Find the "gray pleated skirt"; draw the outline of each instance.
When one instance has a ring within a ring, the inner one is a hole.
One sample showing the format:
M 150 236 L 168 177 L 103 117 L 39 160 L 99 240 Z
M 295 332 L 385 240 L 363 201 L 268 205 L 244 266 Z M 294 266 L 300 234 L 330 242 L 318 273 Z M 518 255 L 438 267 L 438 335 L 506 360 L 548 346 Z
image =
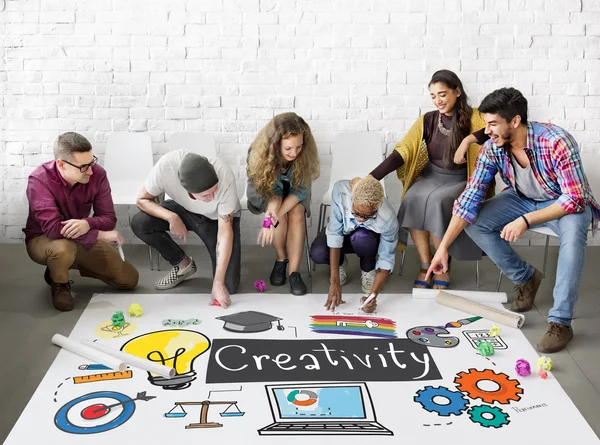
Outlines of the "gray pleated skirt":
M 398 220 L 400 228 L 400 241 L 406 244 L 408 240 L 408 229 L 432 232 L 435 237 L 442 239 L 452 217 L 452 210 L 454 202 L 466 187 L 466 171 L 462 169 L 457 171 L 444 169 L 434 165 L 430 162 L 406 193 L 398 213 Z M 481 259 L 482 251 L 468 236 L 464 230 L 451 245 L 449 249 L 449 255 L 457 260 L 464 261 L 475 261 Z

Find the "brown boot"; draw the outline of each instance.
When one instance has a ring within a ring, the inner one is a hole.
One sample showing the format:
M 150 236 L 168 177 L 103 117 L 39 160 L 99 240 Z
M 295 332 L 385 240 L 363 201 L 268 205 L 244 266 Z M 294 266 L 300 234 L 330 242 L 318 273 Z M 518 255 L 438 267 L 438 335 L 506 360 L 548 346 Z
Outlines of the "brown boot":
M 74 306 L 74 299 L 71 293 L 71 284 L 74 281 L 70 281 L 66 283 L 58 283 L 52 282 L 51 287 L 52 301 L 55 308 L 60 311 L 71 311 Z
M 536 346 L 538 351 L 544 353 L 554 353 L 564 349 L 573 337 L 573 331 L 571 327 L 554 322 L 550 322 L 548 325 L 548 329 L 538 342 Z
M 542 273 L 536 269 L 531 279 L 524 283 L 515 286 L 515 291 L 518 297 L 512 303 L 510 310 L 514 312 L 525 312 L 530 310 L 534 303 L 535 297 L 542 280 Z

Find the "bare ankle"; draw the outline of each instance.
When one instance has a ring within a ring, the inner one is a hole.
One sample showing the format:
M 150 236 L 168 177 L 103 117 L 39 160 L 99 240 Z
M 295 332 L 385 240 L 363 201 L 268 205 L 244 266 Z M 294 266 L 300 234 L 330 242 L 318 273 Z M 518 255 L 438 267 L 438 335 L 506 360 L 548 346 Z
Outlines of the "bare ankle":
M 182 269 L 186 267 L 190 264 L 191 260 L 191 258 L 190 257 L 186 255 L 184 258 L 178 265 L 179 268 Z

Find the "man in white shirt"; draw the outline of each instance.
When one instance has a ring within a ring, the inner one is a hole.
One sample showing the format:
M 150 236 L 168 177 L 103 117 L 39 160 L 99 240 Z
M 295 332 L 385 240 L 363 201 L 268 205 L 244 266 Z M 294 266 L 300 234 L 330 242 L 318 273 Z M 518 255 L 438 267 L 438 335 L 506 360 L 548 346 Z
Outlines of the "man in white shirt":
M 240 279 L 241 260 L 240 223 L 241 207 L 237 193 L 235 177 L 230 167 L 218 159 L 209 159 L 188 150 L 177 150 L 164 155 L 153 168 L 137 199 L 137 204 L 141 211 L 131 221 L 132 230 L 136 236 L 159 252 L 173 267 L 165 277 L 155 283 L 156 289 L 163 290 L 172 288 L 197 271 L 196 264 L 173 239 L 167 232 L 186 243 L 188 231 L 196 232 L 207 248 L 213 265 L 212 303 L 226 308 L 231 302 L 230 295 L 236 292 Z M 158 204 L 155 199 L 164 193 L 170 198 Z

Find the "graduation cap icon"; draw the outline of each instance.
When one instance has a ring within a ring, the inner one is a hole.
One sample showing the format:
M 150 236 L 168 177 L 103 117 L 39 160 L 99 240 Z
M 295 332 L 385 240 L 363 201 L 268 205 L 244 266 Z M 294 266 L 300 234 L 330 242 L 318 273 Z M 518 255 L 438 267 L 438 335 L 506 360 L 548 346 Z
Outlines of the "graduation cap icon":
M 219 317 L 215 318 L 224 321 L 224 329 L 231 332 L 252 333 L 270 330 L 273 322 L 277 322 L 277 329 L 283 332 L 284 328 L 280 323 L 281 318 L 264 313 L 255 311 L 247 311 Z

